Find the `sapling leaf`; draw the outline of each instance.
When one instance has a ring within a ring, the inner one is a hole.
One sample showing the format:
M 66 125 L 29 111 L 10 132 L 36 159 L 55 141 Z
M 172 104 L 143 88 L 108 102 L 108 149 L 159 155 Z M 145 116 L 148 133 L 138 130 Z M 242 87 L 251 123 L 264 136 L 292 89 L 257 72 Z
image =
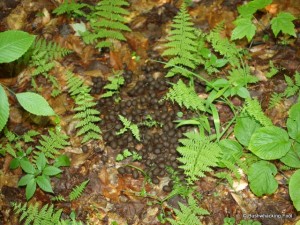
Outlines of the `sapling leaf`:
M 53 165 L 56 167 L 66 166 L 70 166 L 70 158 L 68 156 L 64 155 L 61 155 L 55 159 L 55 163 Z
M 232 40 L 241 39 L 245 37 L 246 37 L 249 42 L 251 41 L 255 34 L 256 30 L 256 26 L 252 23 L 251 18 L 238 18 L 238 19 L 234 21 L 234 23 L 236 26 L 232 32 L 231 39 Z
M 238 8 L 238 12 L 239 12 L 241 16 L 246 17 L 250 17 L 258 10 L 263 8 L 272 3 L 272 0 L 254 0 L 246 4 L 239 7 Z
M 7 96 L 3 87 L 0 84 L 0 100 L 1 98 L 0 105 L 0 132 L 3 129 L 7 122 L 9 117 L 9 104 Z
M 36 180 L 37 183 L 40 188 L 46 192 L 53 193 L 53 192 L 50 181 L 49 177 L 45 175 L 41 175 L 37 177 Z
M 19 179 L 18 186 L 24 186 L 28 184 L 33 178 L 34 180 L 34 175 L 32 174 L 28 174 L 24 175 L 20 180 Z
M 26 173 L 30 174 L 34 174 L 36 171 L 36 170 L 32 164 L 28 161 L 22 160 L 21 162 L 20 160 L 21 167 Z
M 265 194 L 271 194 L 275 192 L 278 187 L 278 184 L 274 176 L 276 175 L 277 171 L 276 166 L 269 162 L 265 161 L 259 161 L 257 162 L 252 164 L 249 169 L 248 174 L 248 179 L 250 184 L 250 188 L 253 193 L 258 196 L 261 196 Z
M 25 192 L 26 198 L 28 201 L 34 194 L 36 190 L 36 181 L 35 179 L 31 179 L 28 183 L 26 187 L 26 188 Z
M 276 38 L 280 31 L 285 34 L 288 34 L 292 36 L 296 37 L 295 26 L 292 21 L 296 19 L 293 15 L 287 12 L 280 12 L 278 15 L 271 20 L 271 28 Z
M 44 153 L 40 153 L 38 156 L 37 160 L 36 161 L 36 165 L 39 171 L 42 171 L 46 165 L 47 161 L 45 156 Z
M 0 32 L 0 63 L 8 63 L 16 60 L 26 53 L 25 52 L 29 49 L 33 42 L 35 38 L 35 36 L 25 32 L 17 30 L 9 30 L 4 32 Z
M 56 175 L 62 172 L 63 171 L 58 168 L 54 166 L 46 166 L 43 171 L 43 173 L 42 171 L 43 175 L 52 176 Z
M 297 211 L 300 211 L 300 194 L 299 196 L 300 190 L 300 170 L 297 170 L 290 178 L 289 187 L 289 191 L 291 199 L 293 202 L 293 204 Z
M 22 107 L 27 111 L 33 114 L 40 116 L 50 116 L 55 115 L 55 113 L 46 100 L 41 95 L 31 92 L 23 92 L 25 93 L 20 93 L 16 94 L 16 97 Z
M 262 159 L 269 160 L 279 159 L 285 155 L 289 150 L 291 146 L 291 142 L 289 139 L 287 132 L 281 128 L 274 126 L 271 126 L 267 127 L 262 127 L 255 131 L 250 140 L 249 146 L 249 150 L 256 155 Z

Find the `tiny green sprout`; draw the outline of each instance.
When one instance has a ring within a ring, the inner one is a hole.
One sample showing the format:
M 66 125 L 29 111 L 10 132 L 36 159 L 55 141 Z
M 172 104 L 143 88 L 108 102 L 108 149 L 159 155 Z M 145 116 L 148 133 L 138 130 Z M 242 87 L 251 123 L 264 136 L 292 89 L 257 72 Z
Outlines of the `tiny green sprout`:
M 123 152 L 118 154 L 116 157 L 116 161 L 121 161 L 127 158 L 132 156 L 132 161 L 138 161 L 142 159 L 142 156 L 137 153 L 138 152 L 127 150 L 129 149 L 125 149 L 124 151 L 123 149 Z
M 183 116 L 183 112 L 179 111 L 178 113 L 177 111 L 177 117 L 182 118 Z

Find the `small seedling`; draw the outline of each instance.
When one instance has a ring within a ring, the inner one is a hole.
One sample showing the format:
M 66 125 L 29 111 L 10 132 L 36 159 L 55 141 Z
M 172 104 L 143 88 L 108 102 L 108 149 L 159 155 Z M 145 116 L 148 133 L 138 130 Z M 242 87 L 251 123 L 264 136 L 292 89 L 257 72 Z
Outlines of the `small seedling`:
M 124 149 L 126 150 L 122 150 L 124 151 L 116 156 L 116 161 L 121 161 L 129 157 L 132 157 L 132 161 L 138 161 L 142 159 L 142 156 L 137 153 L 138 152 L 127 150 L 129 149 Z

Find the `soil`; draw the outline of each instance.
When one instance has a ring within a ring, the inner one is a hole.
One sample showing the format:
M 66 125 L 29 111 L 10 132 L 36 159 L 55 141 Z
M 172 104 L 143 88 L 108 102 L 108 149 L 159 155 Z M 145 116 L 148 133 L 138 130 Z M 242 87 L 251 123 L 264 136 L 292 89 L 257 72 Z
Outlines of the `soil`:
M 57 62 L 51 73 L 65 87 L 65 71 L 70 70 L 82 78 L 91 88 L 91 94 L 97 102 L 96 108 L 101 112 L 101 121 L 98 125 L 102 131 L 102 140 L 94 140 L 82 145 L 80 137 L 75 136 L 75 124 L 72 120 L 74 104 L 64 87 L 61 95 L 55 98 L 51 98 L 51 85 L 41 76 L 36 78 L 37 84 L 43 88 L 41 92 L 60 117 L 63 131 L 70 136 L 71 146 L 61 150 L 71 158 L 71 167 L 65 168 L 60 178 L 52 178 L 52 185 L 55 195 L 67 196 L 73 187 L 88 179 L 90 180 L 81 197 L 71 202 L 55 202 L 51 200 L 52 196 L 38 189 L 30 201 L 45 204 L 53 203 L 57 208 L 62 208 L 64 216 L 75 210 L 77 218 L 92 224 L 140 224 L 147 225 L 164 224 L 158 219 L 160 214 L 175 218 L 173 208 L 178 208 L 178 202 L 186 202 L 179 196 L 175 196 L 162 203 L 158 202 L 171 192 L 173 184 L 167 169 L 171 166 L 183 182 L 185 177 L 178 161 L 178 141 L 186 131 L 193 128 L 189 126 L 177 127 L 173 121 L 179 119 L 179 112 L 183 113 L 183 119 L 192 117 L 193 113 L 184 110 L 171 102 L 161 100 L 168 89 L 179 77 L 166 78 L 167 69 L 159 61 L 166 61 L 161 55 L 171 21 L 178 11 L 181 1 L 161 0 L 130 0 L 128 25 L 133 31 L 125 34 L 127 42 L 116 42 L 113 49 L 104 49 L 100 52 L 94 46 L 84 44 L 76 34 L 70 24 L 87 21 L 82 18 L 70 18 L 64 15 L 56 16 L 51 13 L 59 4 L 60 0 L 31 0 L 15 1 L 5 0 L 0 3 L 0 31 L 20 29 L 58 43 L 74 52 Z M 285 171 L 275 177 L 279 183 L 279 188 L 274 194 L 258 198 L 251 192 L 245 175 L 233 188 L 225 181 L 215 177 L 213 172 L 219 172 L 223 169 L 216 169 L 205 177 L 196 182 L 196 190 L 202 197 L 200 203 L 201 207 L 209 211 L 210 215 L 201 217 L 202 224 L 222 225 L 225 217 L 233 217 L 238 221 L 251 218 L 256 219 L 265 225 L 291 225 L 300 220 L 300 216 L 293 206 L 288 193 L 287 178 L 292 173 Z M 284 74 L 290 76 L 300 69 L 300 37 L 294 38 L 286 45 L 280 44 L 278 40 L 271 36 L 269 41 L 263 42 L 263 35 L 272 33 L 267 26 L 264 30 L 258 30 L 254 40 L 250 44 L 243 40 L 237 42 L 240 46 L 247 48 L 251 57 L 249 63 L 254 74 L 262 80 L 249 88 L 252 96 L 257 96 L 266 112 L 275 125 L 284 127 L 288 108 L 296 99 L 289 99 L 279 107 L 267 109 L 272 92 L 281 92 L 285 90 Z M 237 0 L 195 0 L 188 9 L 196 26 L 207 32 L 221 22 L 225 23 L 224 35 L 228 37 L 234 27 L 233 22 L 238 14 L 237 7 L 245 1 Z M 9 164 L 13 157 L 8 155 L 0 158 L 0 224 L 11 225 L 18 224 L 18 219 L 11 209 L 10 202 L 25 202 L 25 188 L 18 188 L 17 183 L 22 174 L 21 169 L 9 170 Z M 34 129 L 45 134 L 53 125 L 52 119 L 34 118 L 23 111 L 15 100 L 11 98 L 10 117 L 7 127 L 19 135 L 30 129 Z M 9 87 L 16 93 L 32 89 L 28 67 L 10 77 L 1 76 L 0 83 Z M 122 70 L 125 83 L 120 90 L 120 102 L 114 98 L 100 98 L 113 70 Z M 115 133 L 123 127 L 118 115 L 123 116 L 135 123 L 140 123 L 146 120 L 149 115 L 157 122 L 157 126 L 140 126 L 141 141 L 137 141 L 129 131 L 120 136 Z M 296 17 L 300 17 L 300 1 L 290 1 L 279 0 L 272 2 L 277 10 L 292 12 Z M 116 156 L 125 149 L 129 149 L 141 155 L 143 159 L 133 162 L 130 158 L 122 161 L 116 161 Z M 218 107 L 221 123 L 229 121 L 233 116 L 229 108 L 221 104 Z M 272 79 L 265 78 L 270 59 L 277 68 L 284 68 Z M 205 94 L 205 86 L 201 83 L 196 83 L 196 89 L 199 94 Z M 242 105 L 242 99 L 232 98 L 234 105 Z M 263 24 L 269 21 L 263 12 L 260 19 Z M 294 23 L 299 34 L 300 28 L 299 19 Z M 271 218 L 256 218 L 262 214 L 274 216 Z M 95 4 L 95 0 L 86 0 L 81 2 Z M 5 139 L 1 133 L 1 143 L 5 143 Z M 143 191 L 147 192 L 149 196 L 142 196 Z M 146 183 L 145 173 L 149 179 Z

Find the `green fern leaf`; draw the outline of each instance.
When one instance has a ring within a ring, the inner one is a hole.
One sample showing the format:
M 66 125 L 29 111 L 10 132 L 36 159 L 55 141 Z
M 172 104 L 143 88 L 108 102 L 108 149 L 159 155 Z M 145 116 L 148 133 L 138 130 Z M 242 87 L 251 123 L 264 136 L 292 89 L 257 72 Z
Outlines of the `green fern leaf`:
M 273 126 L 273 124 L 270 118 L 267 117 L 262 110 L 261 106 L 257 99 L 253 99 L 247 98 L 245 102 L 246 102 L 245 110 L 246 110 L 248 114 L 256 120 L 263 126 Z
M 72 201 L 80 197 L 82 193 L 86 187 L 89 181 L 90 180 L 87 180 L 83 182 L 79 185 L 74 188 L 73 189 L 71 193 L 69 195 L 70 200 Z
M 283 94 L 282 93 L 278 94 L 279 93 L 274 92 L 271 96 L 268 107 L 270 109 L 274 108 L 276 106 L 281 102 L 283 98 Z
M 76 113 L 73 118 L 80 120 L 76 125 L 77 131 L 77 136 L 83 135 L 82 144 L 90 140 L 94 139 L 96 140 L 101 138 L 100 133 L 101 135 L 101 129 L 95 124 L 101 120 L 99 111 L 93 108 L 96 104 L 93 97 L 89 94 L 90 90 L 88 86 L 84 84 L 83 80 L 78 77 L 75 77 L 75 75 L 69 71 L 66 73 L 67 79 L 67 84 L 69 91 L 70 95 L 74 98 L 76 106 L 74 110 Z
M 84 33 L 82 36 L 84 41 L 89 44 L 93 43 L 97 41 L 99 43 L 95 46 L 98 48 L 111 47 L 112 43 L 111 39 L 119 40 L 124 42 L 126 39 L 122 33 L 122 32 L 127 31 L 131 31 L 131 29 L 125 24 L 126 20 L 125 20 L 124 16 L 129 15 L 128 11 L 122 7 L 130 5 L 127 1 L 121 0 L 116 0 L 112 1 L 108 0 L 102 0 L 95 6 L 93 10 L 90 14 L 88 19 L 89 19 L 92 30 Z
M 164 67 L 167 68 L 171 68 L 166 76 L 171 77 L 177 74 L 180 74 L 187 77 L 191 77 L 191 73 L 189 73 L 185 70 L 178 71 L 177 67 L 185 67 L 188 69 L 195 69 L 199 64 L 197 58 L 197 44 L 196 39 L 197 39 L 195 27 L 194 29 L 193 24 L 191 21 L 191 18 L 186 8 L 186 5 L 183 3 L 178 14 L 174 17 L 172 25 L 167 37 L 168 43 L 164 44 L 167 49 L 163 52 L 162 56 L 170 56 L 171 58 Z M 178 73 L 182 71 L 184 73 Z
M 55 156 L 59 155 L 61 153 L 58 151 L 69 145 L 69 144 L 68 140 L 67 142 L 68 136 L 58 132 L 54 132 L 50 130 L 49 131 L 49 136 L 43 135 L 42 135 L 40 141 L 39 139 L 39 144 L 36 148 L 43 152 L 47 158 L 55 159 Z M 37 155 L 40 153 L 36 152 L 34 153 Z
M 210 142 L 208 138 L 197 133 L 191 132 L 187 132 L 189 133 L 184 134 L 187 138 L 178 140 L 182 144 L 177 149 L 181 156 L 177 159 L 183 164 L 179 167 L 184 170 L 185 175 L 188 177 L 187 180 L 190 183 L 197 180 L 199 176 L 200 177 L 204 177 L 206 172 L 212 171 L 211 167 L 216 166 L 218 162 L 221 155 L 222 151 L 218 145 L 214 143 Z
M 184 106 L 188 109 L 196 110 L 205 111 L 204 100 L 199 97 L 193 88 L 189 87 L 180 79 L 176 84 L 173 84 L 173 86 L 165 96 L 164 99 L 170 100 L 174 103 L 175 101 L 180 107 Z

